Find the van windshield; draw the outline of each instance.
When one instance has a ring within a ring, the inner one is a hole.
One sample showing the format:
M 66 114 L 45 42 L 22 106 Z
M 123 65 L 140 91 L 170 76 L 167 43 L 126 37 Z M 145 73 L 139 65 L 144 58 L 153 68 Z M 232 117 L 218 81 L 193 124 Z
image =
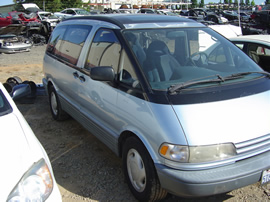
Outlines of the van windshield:
M 127 30 L 123 33 L 129 44 L 139 64 L 152 89 L 159 90 L 167 90 L 172 86 L 183 83 L 196 81 L 205 78 L 216 78 L 216 74 L 220 77 L 227 77 L 233 74 L 245 72 L 259 72 L 263 71 L 258 65 L 237 47 L 229 41 L 211 29 L 206 27 L 201 28 L 179 28 Z M 217 82 L 198 82 L 198 85 L 192 85 L 192 88 L 203 87 L 200 85 L 217 85 Z M 249 74 L 244 80 L 256 77 L 261 74 Z M 237 82 L 234 80 L 230 80 L 227 82 Z

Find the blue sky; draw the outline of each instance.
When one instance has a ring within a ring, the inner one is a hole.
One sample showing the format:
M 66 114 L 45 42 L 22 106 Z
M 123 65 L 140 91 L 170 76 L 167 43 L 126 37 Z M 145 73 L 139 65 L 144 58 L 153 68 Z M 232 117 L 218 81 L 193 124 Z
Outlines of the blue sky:
M 0 0 L 0 6 L 5 5 L 12 4 L 13 2 L 13 0 Z M 217 0 L 205 0 L 206 1 L 204 1 L 206 5 L 208 3 L 211 2 L 217 3 L 221 1 Z M 263 3 L 264 2 L 266 1 L 264 0 L 255 0 L 255 4 L 259 5 Z M 224 0 L 221 0 L 222 3 Z M 251 2 L 252 0 L 249 1 Z
M 13 0 L 0 0 L 0 6 L 6 5 L 13 4 Z

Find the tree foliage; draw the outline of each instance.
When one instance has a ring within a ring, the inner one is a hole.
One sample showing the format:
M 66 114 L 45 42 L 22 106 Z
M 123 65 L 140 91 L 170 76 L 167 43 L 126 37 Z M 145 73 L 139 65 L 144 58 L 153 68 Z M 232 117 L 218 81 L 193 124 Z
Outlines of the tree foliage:
M 197 0 L 191 0 L 192 4 L 192 6 L 193 8 L 198 7 L 198 3 Z
M 199 6 L 201 8 L 203 8 L 205 3 L 204 4 L 204 0 L 201 0 Z

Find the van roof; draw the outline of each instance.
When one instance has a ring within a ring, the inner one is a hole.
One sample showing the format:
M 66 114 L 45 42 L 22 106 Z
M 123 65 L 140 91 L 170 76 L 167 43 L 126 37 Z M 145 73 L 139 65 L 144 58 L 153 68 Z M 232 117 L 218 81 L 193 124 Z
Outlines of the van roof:
M 113 23 L 123 29 L 125 28 L 140 27 L 149 28 L 142 25 L 148 24 L 152 24 L 151 27 L 160 27 L 161 22 L 165 28 L 167 26 L 170 24 L 178 24 L 178 28 L 181 24 L 181 26 L 202 27 L 206 26 L 193 20 L 188 19 L 183 17 L 152 14 L 100 14 L 102 15 L 82 16 L 69 18 L 63 21 L 72 20 L 88 20 L 86 19 L 92 20 L 96 20 Z

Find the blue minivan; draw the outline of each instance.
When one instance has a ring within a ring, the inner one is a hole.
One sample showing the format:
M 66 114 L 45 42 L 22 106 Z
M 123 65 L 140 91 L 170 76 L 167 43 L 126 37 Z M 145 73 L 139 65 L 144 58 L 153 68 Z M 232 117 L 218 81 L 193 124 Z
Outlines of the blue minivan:
M 212 195 L 226 192 L 261 181 L 262 186 L 270 181 L 270 74 L 264 71 L 250 58 L 232 43 L 216 32 L 201 23 L 177 16 L 148 15 L 132 14 L 111 14 L 70 18 L 60 23 L 53 32 L 48 43 L 43 63 L 44 73 L 43 83 L 48 93 L 51 112 L 54 119 L 63 120 L 71 116 L 79 122 L 123 160 L 123 168 L 126 180 L 133 195 L 140 201 L 151 201 L 163 199 L 168 192 L 183 197 L 195 197 Z

